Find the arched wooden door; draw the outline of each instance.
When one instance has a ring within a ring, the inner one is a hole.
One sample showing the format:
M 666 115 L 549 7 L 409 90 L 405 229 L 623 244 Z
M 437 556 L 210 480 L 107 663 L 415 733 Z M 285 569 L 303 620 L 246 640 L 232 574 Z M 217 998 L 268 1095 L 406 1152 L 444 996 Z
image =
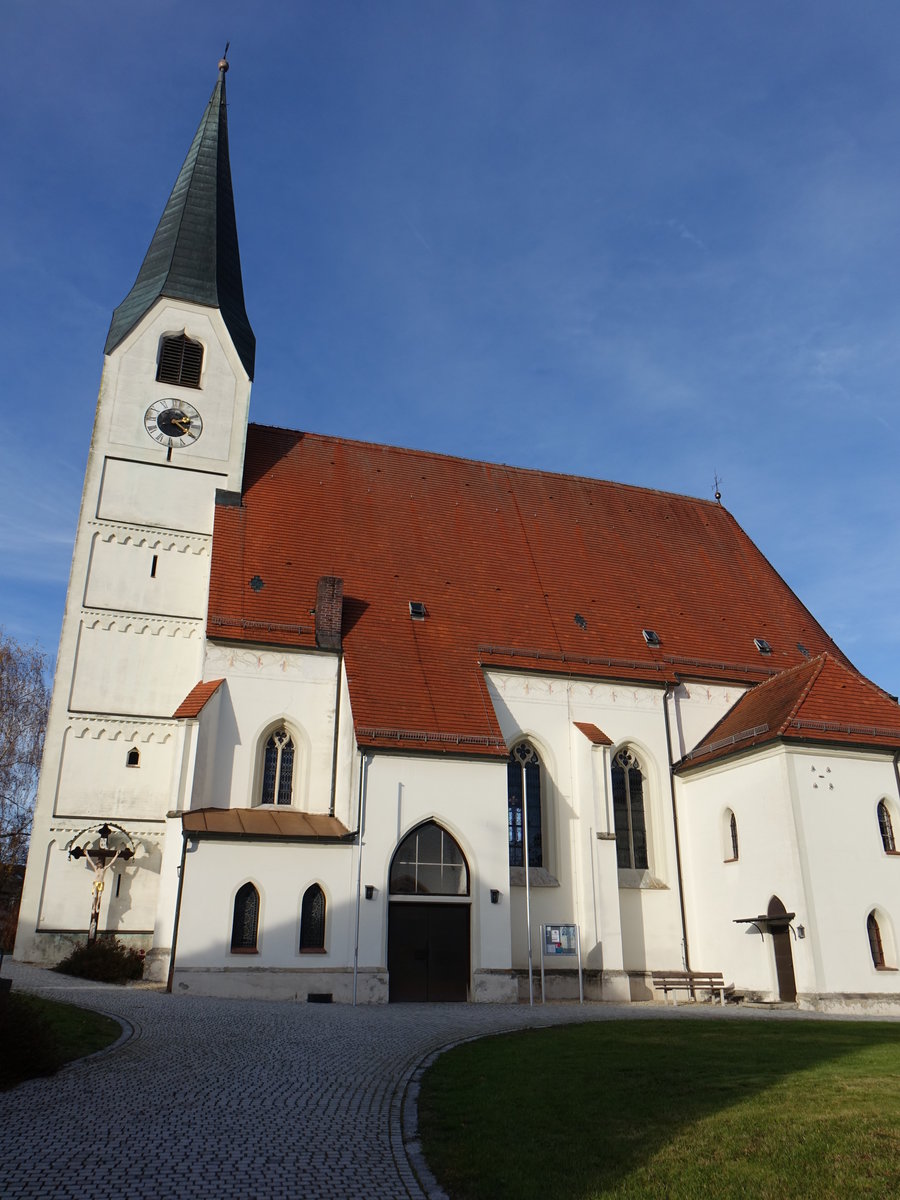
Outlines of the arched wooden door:
M 780 1001 L 791 1002 L 796 1000 L 797 993 L 793 963 L 789 917 L 783 904 L 777 896 L 773 896 L 768 905 L 767 914 L 769 921 L 769 928 L 773 938 L 776 972 Z
M 388 932 L 389 999 L 393 1002 L 463 1002 L 468 999 L 470 975 L 470 915 L 468 866 L 459 846 L 449 833 L 434 821 L 429 821 L 410 832 L 399 845 L 391 864 L 389 883 L 390 894 Z

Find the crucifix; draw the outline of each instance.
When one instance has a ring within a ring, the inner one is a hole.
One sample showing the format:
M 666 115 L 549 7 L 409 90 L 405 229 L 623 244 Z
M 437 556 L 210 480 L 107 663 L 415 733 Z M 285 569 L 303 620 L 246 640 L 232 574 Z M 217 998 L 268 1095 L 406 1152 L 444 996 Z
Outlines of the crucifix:
M 95 942 L 97 937 L 100 908 L 105 882 L 105 876 L 118 860 L 129 861 L 134 855 L 134 850 L 124 842 L 117 846 L 110 846 L 110 840 L 113 831 L 107 823 L 98 828 L 99 840 L 89 848 L 79 845 L 69 850 L 69 857 L 77 860 L 84 857 L 95 874 L 91 890 L 91 911 L 88 935 L 88 944 Z

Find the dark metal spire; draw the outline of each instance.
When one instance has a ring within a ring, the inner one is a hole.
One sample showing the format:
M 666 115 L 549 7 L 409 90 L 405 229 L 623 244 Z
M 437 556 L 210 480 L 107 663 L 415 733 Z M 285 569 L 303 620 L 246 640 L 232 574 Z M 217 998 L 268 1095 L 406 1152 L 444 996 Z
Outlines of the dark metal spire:
M 131 291 L 114 312 L 104 352 L 110 353 L 162 295 L 220 309 L 238 354 L 251 380 L 254 372 L 255 338 L 245 310 L 228 149 L 225 77 L 229 65 L 225 57 L 220 61 L 218 80 Z

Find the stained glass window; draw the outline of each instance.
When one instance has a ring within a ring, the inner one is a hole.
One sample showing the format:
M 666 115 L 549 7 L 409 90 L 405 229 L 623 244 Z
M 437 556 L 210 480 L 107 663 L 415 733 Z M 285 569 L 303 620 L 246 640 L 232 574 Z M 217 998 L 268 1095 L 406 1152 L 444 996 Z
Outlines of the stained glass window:
M 617 864 L 620 869 L 648 869 L 648 857 L 643 791 L 643 777 L 639 761 L 629 749 L 622 748 L 615 757 L 612 768 L 612 785 L 614 817 L 617 851 Z
M 247 882 L 238 891 L 235 898 L 231 947 L 231 951 L 256 949 L 257 941 L 259 906 L 259 894 L 253 884 Z
M 527 796 L 528 851 L 528 866 L 533 867 L 543 867 L 542 833 L 541 763 L 536 751 L 527 741 L 515 746 L 508 759 L 508 818 L 509 866 L 524 866 L 525 801 Z
M 325 949 L 325 922 L 326 906 L 324 893 L 318 884 L 312 884 L 305 893 L 302 902 L 301 913 L 300 952 Z
M 283 727 L 271 734 L 266 743 L 264 759 L 260 803 L 267 804 L 290 805 L 292 801 L 294 754 L 294 744 L 288 733 Z

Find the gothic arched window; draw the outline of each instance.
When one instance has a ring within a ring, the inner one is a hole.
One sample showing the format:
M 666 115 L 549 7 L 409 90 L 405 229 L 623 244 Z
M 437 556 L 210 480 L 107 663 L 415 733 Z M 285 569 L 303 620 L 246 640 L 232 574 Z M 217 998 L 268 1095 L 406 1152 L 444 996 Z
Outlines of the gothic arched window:
M 428 821 L 411 831 L 400 843 L 391 864 L 389 879 L 389 892 L 395 895 L 463 896 L 469 894 L 469 879 L 467 863 L 460 847 L 453 837 L 434 821 Z
M 256 950 L 257 946 L 259 907 L 259 894 L 253 883 L 245 883 L 235 895 L 231 947 L 232 952 Z
M 510 866 L 524 866 L 524 850 L 526 807 L 527 820 L 528 867 L 543 867 L 541 772 L 540 757 L 528 741 L 520 743 L 513 748 L 508 761 L 508 833 Z
M 896 853 L 897 851 L 890 812 L 886 801 L 882 799 L 879 803 L 877 809 L 878 824 L 884 850 L 888 853 Z
M 615 756 L 612 767 L 612 787 L 614 818 L 617 852 L 617 864 L 620 869 L 649 869 L 642 771 L 638 760 L 631 750 L 624 746 Z
M 294 765 L 294 743 L 286 728 L 282 726 L 271 733 L 266 742 L 265 746 L 262 775 L 262 783 L 259 803 L 264 804 L 290 805 L 292 800 Z
M 884 970 L 886 966 L 885 956 L 881 932 L 875 912 L 871 911 L 867 918 L 867 930 L 871 956 L 874 965 L 877 970 Z
M 737 823 L 735 814 L 732 810 L 727 809 L 725 815 L 725 862 L 732 862 L 737 861 L 739 857 L 739 847 Z
M 301 952 L 320 952 L 325 950 L 325 927 L 326 905 L 324 892 L 318 884 L 313 884 L 306 891 L 303 897 L 301 909 L 300 943 L 299 948 Z
M 181 334 L 163 337 L 161 342 L 156 380 L 160 382 L 199 389 L 203 362 L 203 347 L 201 342 L 188 338 L 186 334 Z

